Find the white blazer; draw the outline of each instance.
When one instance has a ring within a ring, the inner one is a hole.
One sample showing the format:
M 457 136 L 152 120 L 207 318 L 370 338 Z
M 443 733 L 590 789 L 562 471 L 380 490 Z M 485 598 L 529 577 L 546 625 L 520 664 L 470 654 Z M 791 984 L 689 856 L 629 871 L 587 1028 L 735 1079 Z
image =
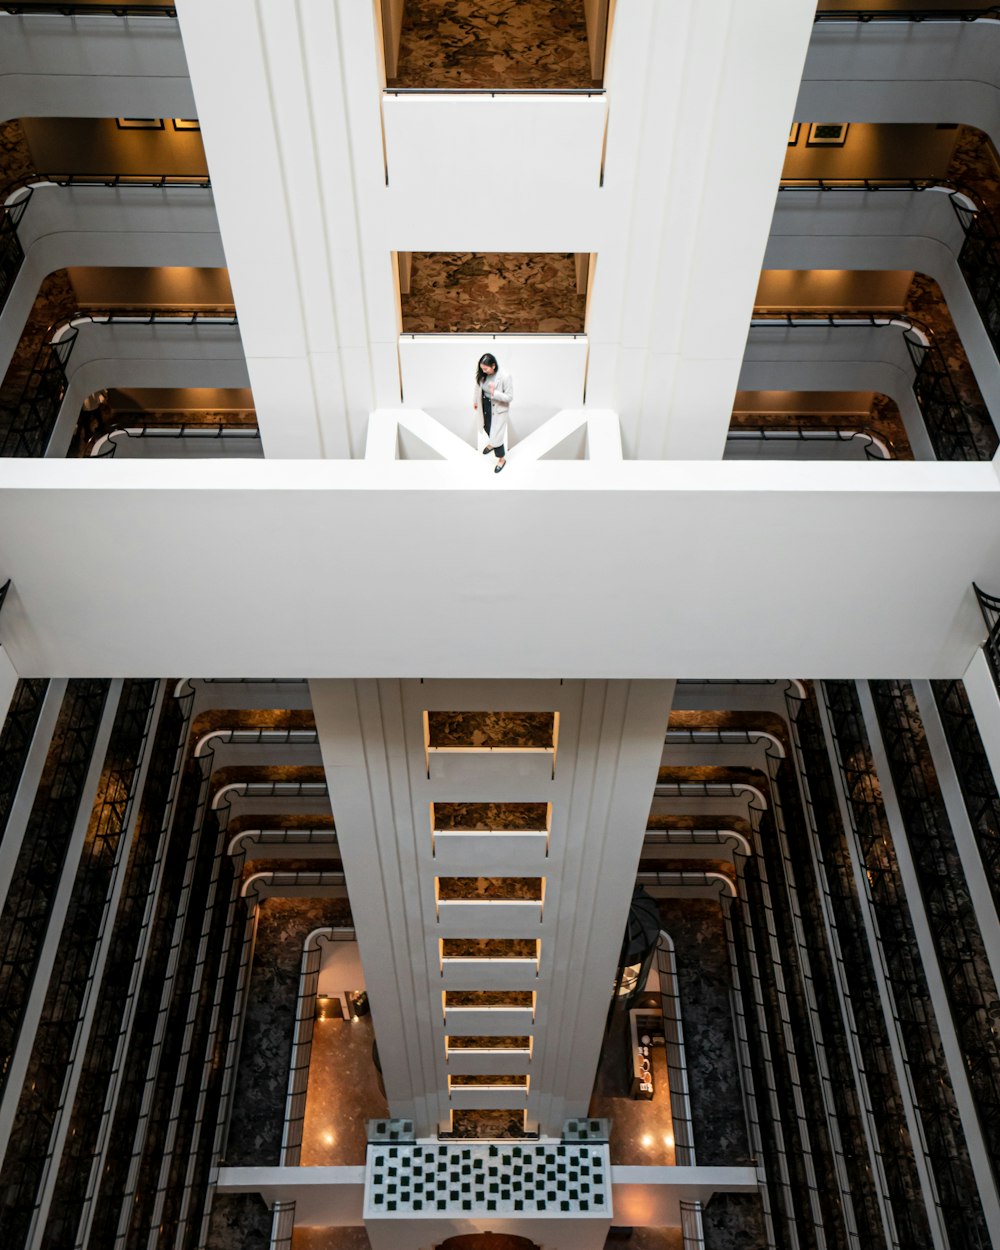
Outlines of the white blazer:
M 484 382 L 487 387 L 493 382 L 491 430 L 488 436 L 488 441 L 491 447 L 506 446 L 507 432 L 507 421 L 510 404 L 513 398 L 513 386 L 511 374 L 499 369 Z M 480 428 L 485 432 L 482 404 L 482 389 L 477 380 L 474 391 L 473 404 L 476 411 Z

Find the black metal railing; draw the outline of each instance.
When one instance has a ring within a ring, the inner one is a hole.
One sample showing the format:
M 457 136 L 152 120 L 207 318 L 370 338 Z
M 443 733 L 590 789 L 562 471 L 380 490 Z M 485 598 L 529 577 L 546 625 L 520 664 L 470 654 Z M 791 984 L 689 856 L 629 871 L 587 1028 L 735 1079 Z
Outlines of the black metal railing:
M 726 440 L 731 442 L 752 441 L 775 442 L 831 442 L 844 443 L 861 442 L 866 459 L 882 461 L 891 458 L 891 444 L 873 431 L 863 428 L 830 427 L 816 424 L 815 418 L 804 416 L 796 418 L 794 424 L 755 425 L 730 426 Z M 788 413 L 760 414 L 760 416 L 771 416 L 777 421 L 787 421 Z
M 33 738 L 48 686 L 48 679 L 23 679 L 17 683 L 0 737 L 0 841 L 2 841 Z
M 785 1121 L 790 1117 L 795 1124 L 794 1093 L 779 1076 L 780 1064 L 774 1054 L 768 1019 L 774 991 L 765 981 L 756 955 L 751 926 L 751 905 L 739 899 L 725 899 L 724 904 L 735 982 L 743 999 L 745 1062 L 749 1070 L 745 1079 L 755 1095 L 756 1116 L 752 1123 L 761 1153 L 756 1162 L 765 1175 L 766 1206 L 773 1225 L 775 1244 L 783 1249 L 799 1244 L 799 1233 L 812 1227 L 811 1214 L 799 1228 L 810 1195 L 800 1157 L 793 1157 L 795 1143 L 787 1140 Z
M 107 681 L 81 680 L 70 682 L 14 870 L 0 921 L 0 1089 L 6 1086 L 25 1011 L 81 801 L 109 687 Z
M 903 1250 L 922 1250 L 932 1242 L 921 1192 L 903 1100 L 896 1073 L 858 897 L 848 844 L 840 815 L 826 740 L 814 692 L 810 690 L 806 699 L 794 707 L 790 725 L 801 774 L 818 868 L 818 885 L 832 922 L 831 948 L 844 999 L 846 1035 L 865 1094 L 860 1096 L 852 1074 L 837 1081 L 837 1095 L 844 1105 L 843 1119 L 854 1126 L 866 1115 L 875 1159 L 875 1171 L 859 1147 L 857 1127 L 846 1137 L 856 1150 L 846 1158 L 855 1185 L 855 1207 L 863 1246 L 884 1244 L 876 1234 L 880 1225 L 879 1194 L 884 1194 L 891 1210 L 889 1241 Z
M 237 314 L 227 309 L 116 309 L 80 312 L 51 332 L 59 338 L 45 342 L 39 350 L 18 403 L 10 413 L 0 414 L 0 457 L 39 457 L 44 455 L 55 428 L 68 384 L 67 365 L 78 337 L 81 324 L 106 325 L 207 326 L 238 326 Z
M 765 807 L 754 795 L 748 809 L 753 855 L 735 855 L 739 897 L 729 904 L 733 953 L 743 993 L 747 1020 L 745 1043 L 756 1103 L 755 1123 L 768 1180 L 770 1216 L 779 1246 L 843 1246 L 844 1220 L 821 1088 L 820 1064 L 810 1023 L 805 971 L 800 960 L 790 902 L 794 888 L 786 878 L 787 864 L 782 855 L 777 789 L 773 776 L 746 769 L 746 784 L 730 781 L 668 782 L 657 784 L 659 796 L 748 797 L 747 784 L 763 792 Z M 719 740 L 746 739 L 746 734 L 720 735 Z
M 973 582 L 973 587 L 987 630 L 987 637 L 982 645 L 995 685 L 1000 693 L 1000 598 L 988 594 Z
M 4 308 L 17 278 L 24 260 L 24 252 L 17 229 L 30 199 L 30 191 L 13 204 L 7 204 L 0 207 L 0 312 Z
M 856 849 L 868 883 L 868 898 L 880 948 L 883 971 L 892 992 L 895 1024 L 902 1044 L 926 1154 L 932 1168 L 942 1223 L 949 1231 L 952 1250 L 987 1250 L 991 1243 L 941 1040 L 875 769 L 856 686 L 852 681 L 832 681 L 823 683 Z
M 854 329 L 867 326 L 882 329 L 896 328 L 900 330 L 914 369 L 913 389 L 936 459 L 950 461 L 991 459 L 1000 444 L 1000 438 L 986 408 L 972 405 L 962 399 L 945 360 L 929 329 L 907 315 L 896 312 L 833 313 L 788 311 L 782 312 L 755 313 L 751 322 L 752 330 L 778 326 L 799 330 L 815 328 Z
M 1000 6 L 989 6 L 980 8 L 954 9 L 874 9 L 866 8 L 835 10 L 819 9 L 815 16 L 815 23 L 884 23 L 967 23 L 979 20 L 1000 18 Z
M 94 1244 L 124 1247 L 149 1238 L 157 1228 L 178 1247 L 195 1246 L 211 1204 L 210 1176 L 217 1139 L 205 1126 L 218 1124 L 224 1083 L 228 1075 L 226 1054 L 241 968 L 240 876 L 233 872 L 227 852 L 228 804 L 211 796 L 212 751 L 191 760 L 182 789 L 182 801 L 175 827 L 183 831 L 183 861 L 175 870 L 179 885 L 174 906 L 167 912 L 156 960 L 147 962 L 142 995 L 153 1013 L 152 1044 L 130 1058 L 130 1072 L 117 1109 L 120 1122 L 132 1126 L 112 1166 L 118 1182 L 106 1170 L 92 1225 Z M 325 782 L 246 781 L 227 788 L 228 794 L 299 797 L 326 793 Z
M 783 177 L 779 184 L 779 192 L 814 191 L 830 192 L 891 191 L 920 192 L 933 189 L 940 189 L 953 193 L 970 194 L 953 180 L 936 178 L 823 178 L 791 179 Z
M 43 456 L 54 429 L 68 383 L 66 368 L 78 335 L 76 328 L 70 328 L 56 342 L 46 341 L 39 350 L 20 398 L 14 410 L 5 417 L 0 438 L 0 457 L 38 457 Z
M 985 870 L 985 875 L 998 915 L 1000 915 L 1000 796 L 964 684 L 961 680 L 936 680 L 931 685 L 979 854 Z
M 170 785 L 177 788 L 150 879 L 157 907 L 141 923 L 140 939 L 144 954 L 125 993 L 125 1009 L 129 1019 L 123 1051 L 116 1052 L 112 1073 L 116 1096 L 104 1107 L 101 1134 L 104 1144 L 91 1169 L 86 1160 L 80 1165 L 88 1171 L 83 1193 L 83 1222 L 88 1246 L 113 1247 L 120 1224 L 127 1214 L 126 1192 L 130 1186 L 134 1161 L 132 1147 L 142 1116 L 148 1065 L 168 1008 L 162 1004 L 162 992 L 180 948 L 183 925 L 178 912 L 186 909 L 186 891 L 190 888 L 197 864 L 196 817 L 201 780 L 198 765 L 184 754 L 188 728 L 195 694 L 190 689 L 179 702 L 181 721 L 175 771 Z M 63 1243 L 55 1237 L 46 1243 L 46 1250 L 61 1250 Z M 78 1188 L 69 1193 L 71 1203 L 79 1199 Z
M 816 976 L 822 965 L 817 939 L 820 933 L 803 923 L 810 893 L 811 865 L 792 848 L 801 846 L 800 819 L 789 762 L 773 745 L 765 751 L 770 781 L 770 807 L 759 814 L 751 808 L 751 822 L 757 842 L 757 859 L 768 890 L 763 900 L 768 914 L 767 936 L 770 948 L 760 948 L 775 963 L 785 1001 L 784 1012 L 794 1045 L 794 1070 L 798 1084 L 797 1113 L 805 1116 L 814 1164 L 813 1184 L 817 1203 L 827 1248 L 848 1246 L 848 1228 L 854 1224 L 853 1196 L 845 1178 L 844 1136 L 837 1123 L 829 1066 L 828 1021 L 818 1004 L 830 1005 L 822 979 Z M 792 837 L 786 825 L 786 803 L 792 820 Z
M 114 875 L 125 848 L 121 842 L 127 831 L 157 687 L 156 681 L 129 680 L 124 683 L 109 743 L 99 789 L 62 928 L 53 973 L 48 984 L 0 1178 L 0 1238 L 7 1250 L 18 1250 L 26 1242 L 54 1152 L 53 1133 L 65 1108 L 64 1093 L 69 1067 L 78 1051 L 80 1029 L 95 986 L 96 958 L 100 942 L 111 920 L 110 908 Z
M 63 3 L 54 3 L 43 0 L 25 0 L 21 3 L 0 3 L 0 14 L 19 16 L 41 15 L 75 17 L 85 16 L 177 18 L 176 6 L 155 4 Z
M 952 828 L 949 821 L 911 685 L 900 681 L 873 681 L 869 683 L 928 924 L 985 1144 L 994 1168 L 1000 1167 L 1000 1044 L 995 1033 L 995 1021 L 1000 1018 L 1000 1002 Z
M 530 86 L 505 88 L 497 87 L 465 87 L 456 85 L 447 87 L 405 87 L 395 86 L 382 88 L 384 95 L 446 96 L 516 96 L 520 95 L 545 96 L 581 96 L 586 97 L 603 96 L 607 93 L 604 87 L 534 87 Z
M 909 331 L 903 337 L 914 368 L 913 390 L 921 411 L 937 459 L 948 461 L 971 461 L 991 459 L 1000 442 L 993 424 L 977 419 L 978 414 L 962 399 L 942 353 L 932 339 L 924 343 Z
M 800 952 L 799 965 L 804 997 L 802 1008 L 816 1053 L 817 1072 L 812 1081 L 814 1105 L 827 1119 L 826 1150 L 832 1165 L 823 1179 L 830 1226 L 836 1235 L 827 1244 L 851 1244 L 850 1229 L 860 1229 L 862 1245 L 884 1245 L 883 1223 L 879 1208 L 878 1182 L 872 1168 L 852 1062 L 851 1049 L 839 994 L 838 981 L 823 904 L 822 884 L 812 843 L 810 821 L 803 805 L 794 759 L 767 752 L 773 779 L 774 808 L 786 895 L 787 928 L 793 933 Z
M 49 1250 L 75 1245 L 88 1188 L 107 1141 L 107 1127 L 115 1100 L 115 1082 L 126 1044 L 139 969 L 142 965 L 144 940 L 148 934 L 166 838 L 170 804 L 177 776 L 178 745 L 187 723 L 181 698 L 166 698 L 153 744 L 131 849 L 76 1094 L 52 1192 L 42 1245 Z
M 976 208 L 964 203 L 959 197 L 952 196 L 951 201 L 964 233 L 964 240 L 958 258 L 958 263 L 995 351 L 1000 355 L 1000 227 L 990 211 L 982 207 Z
M 212 184 L 209 174 L 192 173 L 157 174 L 147 173 L 74 172 L 70 173 L 58 172 L 54 173 L 38 173 L 25 177 L 8 189 L 19 186 L 33 187 L 51 184 L 66 188 L 83 187 L 121 188 L 184 189 L 210 189 Z
M 135 425 L 136 419 L 143 414 L 131 413 L 120 413 L 119 420 L 130 424 L 107 423 L 103 435 L 105 439 L 101 449 L 89 452 L 95 458 L 114 458 L 119 444 L 114 440 L 117 434 L 129 440 L 176 440 L 186 438 L 202 441 L 242 441 L 259 442 L 261 438 L 259 426 L 233 425 L 224 422 L 200 423 L 183 423 L 176 426 L 153 426 Z

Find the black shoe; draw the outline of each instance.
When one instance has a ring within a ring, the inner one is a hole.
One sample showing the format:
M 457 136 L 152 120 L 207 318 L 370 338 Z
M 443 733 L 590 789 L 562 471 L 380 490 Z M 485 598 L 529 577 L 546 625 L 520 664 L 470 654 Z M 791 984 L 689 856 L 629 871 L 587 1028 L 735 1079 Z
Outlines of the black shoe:
M 503 468 L 505 467 L 506 461 L 503 461 L 495 466 L 494 473 L 496 474 L 502 471 Z
M 488 446 L 482 450 L 482 455 L 486 455 L 490 454 L 493 450 L 492 446 Z

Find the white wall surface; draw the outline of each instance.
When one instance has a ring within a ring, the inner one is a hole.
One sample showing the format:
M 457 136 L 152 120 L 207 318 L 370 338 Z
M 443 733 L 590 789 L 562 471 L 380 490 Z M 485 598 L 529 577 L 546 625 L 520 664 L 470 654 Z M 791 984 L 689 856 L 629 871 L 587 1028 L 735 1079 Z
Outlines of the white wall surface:
M 602 151 L 608 114 L 607 98 L 603 94 L 550 96 L 418 95 L 387 93 L 382 99 L 388 181 L 385 194 L 376 198 L 384 215 L 383 235 L 389 247 L 404 251 L 468 251 L 591 252 L 607 239 L 608 193 L 600 188 Z M 494 185 L 483 182 L 480 153 L 491 150 Z
M 984 651 L 980 647 L 975 652 L 963 678 L 967 693 L 995 782 L 1000 788 L 1000 698 Z M 986 628 L 983 622 L 979 635 L 985 638 Z M 991 586 L 984 589 L 992 590 Z
M 152 16 L 121 18 L 75 16 L 71 21 L 60 15 L 14 16 L 0 13 L 0 111 L 3 117 L 196 117 L 183 49 L 176 19 Z
M 490 665 L 507 676 L 760 677 L 790 672 L 831 677 L 945 677 L 963 674 L 983 634 L 969 584 L 1000 585 L 1000 484 L 990 463 L 795 464 L 534 462 L 500 475 L 450 462 L 90 462 L 18 460 L 0 463 L 0 578 L 14 578 L 0 624 L 0 639 L 20 675 L 133 676 L 175 671 L 227 676 L 439 676 L 481 674 L 483 613 L 491 621 Z M 226 533 L 226 558 L 208 558 L 205 538 Z M 499 542 L 500 559 L 484 558 L 484 534 Z M 193 603 L 212 604 L 211 621 L 190 611 Z M 136 570 L 150 571 L 137 592 Z
M 364 989 L 366 984 L 357 941 L 337 941 L 322 943 L 322 959 L 317 988 L 318 994 L 328 996 L 339 993 Z
M 474 445 L 478 419 L 472 409 L 476 364 L 483 352 L 493 352 L 503 369 L 511 373 L 514 383 L 514 398 L 509 417 L 510 444 L 521 440 L 559 410 L 583 406 L 587 364 L 587 339 L 583 336 L 473 335 L 403 335 L 398 348 L 405 406 L 422 409 L 446 425 L 452 432 Z
M 1000 22 L 988 20 L 971 23 L 819 23 L 813 31 L 794 118 L 804 121 L 842 121 L 932 123 L 947 121 L 973 125 L 986 132 L 997 144 L 1000 134 Z

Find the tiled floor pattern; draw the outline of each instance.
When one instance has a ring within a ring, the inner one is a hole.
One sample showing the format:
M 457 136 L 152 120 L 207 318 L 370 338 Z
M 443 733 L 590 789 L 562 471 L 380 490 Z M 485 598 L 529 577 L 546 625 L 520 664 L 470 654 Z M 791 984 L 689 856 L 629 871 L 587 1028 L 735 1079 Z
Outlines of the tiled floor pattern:
M 575 256 L 571 253 L 508 253 L 426 252 L 413 254 L 409 293 L 401 296 L 402 329 L 404 333 L 510 333 L 579 334 L 584 332 L 586 297 L 577 293 Z
M 583 0 L 476 0 L 406 0 L 396 77 L 388 85 L 413 88 L 593 88 Z
M 602 1144 L 539 1143 L 491 1143 L 399 1145 L 373 1145 L 369 1151 L 369 1172 L 366 1179 L 366 1210 L 376 1214 L 441 1212 L 456 1217 L 471 1211 L 502 1214 L 556 1212 L 563 1214 L 610 1214 L 612 1202 L 607 1148 Z

